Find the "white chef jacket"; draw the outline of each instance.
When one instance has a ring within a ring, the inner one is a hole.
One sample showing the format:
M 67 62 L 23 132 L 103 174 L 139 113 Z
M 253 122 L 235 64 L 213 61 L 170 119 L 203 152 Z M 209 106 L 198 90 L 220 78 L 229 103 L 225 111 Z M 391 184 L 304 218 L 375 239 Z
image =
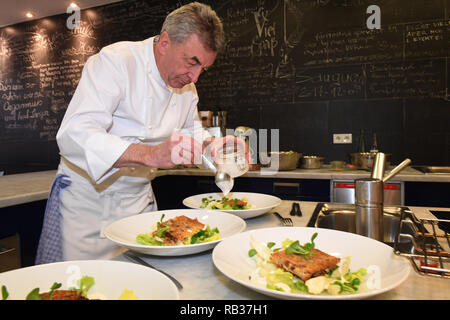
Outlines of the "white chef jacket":
M 131 143 L 141 143 L 150 145 L 159 144 L 168 137 L 177 129 L 185 133 L 189 133 L 199 140 L 210 136 L 200 125 L 197 108 L 198 96 L 193 82 L 180 89 L 168 87 L 161 77 L 154 58 L 153 37 L 139 42 L 120 42 L 105 47 L 97 54 L 90 57 L 84 66 L 81 78 L 68 108 L 56 137 L 62 158 L 57 174 L 67 174 L 72 181 L 70 186 L 61 191 L 61 224 L 64 260 L 111 258 L 115 248 L 114 244 L 103 236 L 104 228 L 110 223 L 121 218 L 147 210 L 155 210 L 157 205 L 153 202 L 150 181 L 154 176 L 156 169 L 144 168 L 111 168 Z

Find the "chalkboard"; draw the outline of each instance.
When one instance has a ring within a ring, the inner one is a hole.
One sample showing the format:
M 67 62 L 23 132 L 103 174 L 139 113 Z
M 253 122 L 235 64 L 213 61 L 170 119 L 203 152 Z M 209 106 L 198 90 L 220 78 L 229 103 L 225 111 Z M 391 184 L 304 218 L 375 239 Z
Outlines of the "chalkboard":
M 242 1 L 227 1 L 216 9 L 223 19 L 227 35 L 227 47 L 224 55 L 220 56 L 214 67 L 199 80 L 198 88 L 202 104 L 225 108 L 235 105 L 258 105 L 341 99 L 366 99 L 416 97 L 447 99 L 446 62 L 450 52 L 449 39 L 450 20 L 445 19 L 445 0 L 407 0 L 379 1 L 369 0 L 293 0 L 261 1 L 246 0 Z M 371 4 L 380 6 L 381 29 L 368 29 L 366 22 L 369 16 L 365 11 Z
M 291 105 L 296 108 L 303 103 L 352 100 L 366 102 L 382 99 L 436 99 L 448 102 L 449 38 L 448 0 L 207 0 L 223 21 L 226 34 L 226 47 L 213 66 L 196 83 L 200 98 L 199 110 L 242 108 L 249 109 Z M 66 28 L 67 13 L 0 29 L 0 141 L 2 149 L 0 156 L 0 168 L 8 173 L 56 168 L 59 159 L 55 136 L 78 82 L 86 59 L 106 45 L 123 40 L 136 41 L 145 39 L 158 33 L 166 14 L 188 1 L 165 0 L 159 1 L 130 0 L 81 11 L 81 28 L 73 30 Z M 381 12 L 381 29 L 368 29 L 366 8 L 371 5 L 379 5 Z
M 136 41 L 143 40 L 158 33 L 166 13 L 178 6 L 162 1 L 125 1 L 81 11 L 81 24 L 79 29 L 69 30 L 65 24 L 70 14 L 64 14 L 37 20 L 0 29 L 0 141 L 2 148 L 0 159 L 0 168 L 8 173 L 56 168 L 59 158 L 55 139 L 57 131 L 80 78 L 83 67 L 87 59 L 106 45 L 119 41 Z

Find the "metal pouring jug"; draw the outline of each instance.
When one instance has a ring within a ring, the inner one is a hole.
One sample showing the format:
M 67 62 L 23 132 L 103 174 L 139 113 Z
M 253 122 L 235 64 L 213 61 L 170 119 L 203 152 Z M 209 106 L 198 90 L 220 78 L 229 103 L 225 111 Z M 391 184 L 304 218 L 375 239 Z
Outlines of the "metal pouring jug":
M 374 239 L 381 241 L 383 240 L 384 227 L 383 224 L 383 184 L 382 180 L 370 178 L 358 179 L 355 182 L 355 193 L 356 233 Z
M 384 171 L 385 155 L 382 153 L 377 153 L 372 170 L 371 178 L 359 179 L 355 180 L 355 211 L 356 215 L 355 219 L 356 225 L 356 233 L 382 242 L 384 238 L 383 213 L 383 198 L 384 184 L 399 172 L 405 168 L 412 162 L 409 158 L 405 160 L 391 171 L 388 175 L 384 177 Z

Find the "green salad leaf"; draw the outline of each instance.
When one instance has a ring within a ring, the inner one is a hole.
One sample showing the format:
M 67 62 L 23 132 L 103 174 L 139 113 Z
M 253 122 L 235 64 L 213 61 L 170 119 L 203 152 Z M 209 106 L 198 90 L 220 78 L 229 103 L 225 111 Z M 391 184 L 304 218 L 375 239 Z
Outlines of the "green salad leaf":
M 353 294 L 357 292 L 364 281 L 367 273 L 366 269 L 362 268 L 355 272 L 350 272 L 350 265 L 351 259 L 349 256 L 342 259 L 339 265 L 329 269 L 325 275 L 316 276 L 304 281 L 296 275 L 274 264 L 270 259 L 271 254 L 281 249 L 285 250 L 286 254 L 297 254 L 308 260 L 313 255 L 315 246 L 314 241 L 319 233 L 314 233 L 311 237 L 311 241 L 302 245 L 297 241 L 287 238 L 281 242 L 281 248 L 274 248 L 275 242 L 260 243 L 250 236 L 250 242 L 251 248 L 248 252 L 248 257 L 254 257 L 258 268 L 256 278 L 261 277 L 266 281 L 266 288 L 279 291 L 296 293 L 301 292 L 305 292 L 311 294 L 319 294 L 326 292 L 331 295 L 348 294 Z
M 77 281 L 78 287 L 79 288 L 71 288 L 68 290 L 73 290 L 78 292 L 79 293 L 84 297 L 87 298 L 87 293 L 91 287 L 95 284 L 95 281 L 93 277 L 88 276 L 84 276 Z
M 157 237 L 161 238 L 163 237 L 165 232 L 166 232 L 170 229 L 170 225 L 162 226 L 162 222 L 164 218 L 165 214 L 162 214 L 162 215 L 159 222 L 157 222 L 157 226 L 156 235 Z
M 3 300 L 7 300 L 8 296 L 9 298 L 9 293 L 5 285 L 2 285 L 1 289 L 2 299 Z
M 190 244 L 200 243 L 205 242 L 212 241 L 215 239 L 211 239 L 217 234 L 218 236 L 219 232 L 219 231 L 217 227 L 213 229 L 211 229 L 209 225 L 206 228 L 193 235 L 190 239 Z
M 25 300 L 45 300 L 45 298 L 40 296 L 39 297 L 39 293 L 40 289 L 39 288 L 35 288 L 27 295 Z
M 200 208 L 215 209 L 222 210 L 242 210 L 251 209 L 252 206 L 248 203 L 248 199 L 244 198 L 241 199 L 235 198 L 222 197 L 221 199 L 215 199 L 211 196 L 207 197 L 201 199 L 202 203 Z
M 54 290 L 58 289 L 63 285 L 60 283 L 55 282 L 51 287 L 49 293 L 49 298 L 47 299 L 52 300 L 52 297 Z
M 164 217 L 164 213 L 158 223 L 157 221 L 157 228 L 155 233 L 153 236 L 153 232 L 140 234 L 136 235 L 136 241 L 141 244 L 155 246 L 166 246 L 167 244 L 162 240 L 164 237 L 166 232 L 168 232 L 170 228 L 170 225 L 162 225 L 161 223 Z M 220 239 L 219 231 L 217 227 L 212 230 L 208 224 L 206 228 L 187 238 L 182 243 L 187 245 L 191 244 L 195 244 L 212 241 Z
M 286 254 L 292 254 L 303 255 L 309 257 L 312 255 L 314 247 L 315 247 L 314 241 L 318 234 L 317 232 L 312 235 L 310 243 L 307 243 L 302 246 L 299 242 L 298 240 L 291 243 L 285 250 Z
M 39 288 L 35 288 L 27 295 L 25 300 L 46 300 L 45 297 L 42 297 L 38 294 L 40 294 L 40 290 Z M 48 296 L 48 300 L 52 300 L 52 295 L 54 291 L 54 290 L 58 289 L 63 285 L 60 283 L 54 282 L 50 289 Z

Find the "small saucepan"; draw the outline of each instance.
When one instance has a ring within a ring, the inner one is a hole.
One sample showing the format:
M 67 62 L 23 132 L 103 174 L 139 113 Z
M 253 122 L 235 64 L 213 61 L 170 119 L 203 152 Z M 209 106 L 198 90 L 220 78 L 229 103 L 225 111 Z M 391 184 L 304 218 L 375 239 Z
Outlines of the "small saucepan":
M 277 157 L 278 161 L 278 170 L 283 171 L 291 170 L 295 170 L 297 167 L 299 160 L 302 156 L 302 154 L 291 150 L 291 151 L 270 152 L 271 157 Z M 269 167 L 271 167 L 273 163 L 269 163 Z
M 301 167 L 305 169 L 318 169 L 322 167 L 322 162 L 323 164 L 324 157 L 312 155 L 307 155 L 309 156 L 303 156 L 301 160 Z
M 368 170 L 372 170 L 373 164 L 377 153 L 375 152 L 353 152 L 355 153 L 350 153 L 350 160 L 352 165 L 356 166 L 360 169 Z M 391 154 L 387 153 L 385 155 L 385 167 L 388 167 L 390 164 L 390 160 Z

